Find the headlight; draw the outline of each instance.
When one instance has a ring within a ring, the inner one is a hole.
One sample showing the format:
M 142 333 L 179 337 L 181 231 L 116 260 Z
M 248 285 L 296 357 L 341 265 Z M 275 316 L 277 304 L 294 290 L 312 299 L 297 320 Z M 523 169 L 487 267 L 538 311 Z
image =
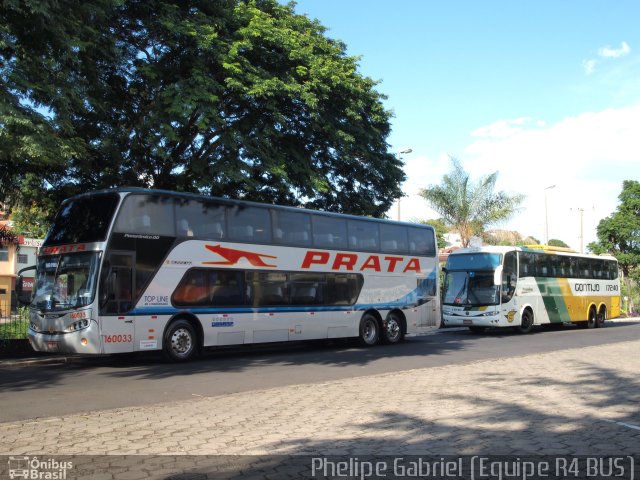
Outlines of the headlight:
M 89 321 L 88 319 L 84 319 L 73 323 L 66 328 L 65 331 L 68 332 L 75 332 L 82 329 L 87 328 L 89 325 Z

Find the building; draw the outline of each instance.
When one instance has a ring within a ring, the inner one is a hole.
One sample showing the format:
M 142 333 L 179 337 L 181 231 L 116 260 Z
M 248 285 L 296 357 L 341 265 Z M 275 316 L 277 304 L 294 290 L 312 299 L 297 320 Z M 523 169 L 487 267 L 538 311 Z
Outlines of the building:
M 13 294 L 15 287 L 15 282 L 19 271 L 24 268 L 36 265 L 38 249 L 42 246 L 43 240 L 16 236 L 5 233 L 0 239 L 0 317 L 7 315 L 16 308 L 16 300 Z M 30 290 L 33 286 L 33 271 L 30 276 L 25 277 L 25 290 Z M 10 232 L 9 226 L 6 223 L 0 227 L 5 232 Z

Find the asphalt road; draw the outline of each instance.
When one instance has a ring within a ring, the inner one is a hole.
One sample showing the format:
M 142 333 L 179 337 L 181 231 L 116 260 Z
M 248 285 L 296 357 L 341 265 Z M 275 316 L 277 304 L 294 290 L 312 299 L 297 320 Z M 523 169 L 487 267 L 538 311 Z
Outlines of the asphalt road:
M 432 334 L 410 337 L 400 345 L 358 348 L 345 341 L 304 343 L 292 345 L 244 348 L 210 353 L 198 361 L 186 364 L 168 364 L 159 355 L 151 354 L 78 359 L 69 363 L 24 365 L 10 365 L 0 363 L 0 422 L 5 422 L 88 412 L 113 408 L 146 405 L 291 385 L 315 383 L 420 368 L 429 368 L 496 358 L 512 358 L 531 353 L 550 352 L 640 339 L 640 322 L 609 322 L 604 329 L 589 330 L 567 327 L 557 331 L 538 330 L 526 336 L 510 332 L 491 332 L 479 335 L 463 330 L 441 330 Z

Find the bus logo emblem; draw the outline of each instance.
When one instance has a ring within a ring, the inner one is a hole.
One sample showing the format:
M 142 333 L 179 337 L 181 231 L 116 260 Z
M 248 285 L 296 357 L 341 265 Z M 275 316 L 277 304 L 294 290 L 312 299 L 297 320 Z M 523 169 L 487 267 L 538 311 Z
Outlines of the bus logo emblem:
M 226 259 L 225 261 L 211 262 L 203 262 L 203 264 L 210 265 L 234 265 L 238 263 L 240 259 L 244 258 L 252 265 L 256 267 L 275 267 L 277 265 L 267 264 L 263 258 L 277 259 L 278 257 L 270 255 L 227 248 L 217 245 L 213 246 L 209 245 L 204 245 L 208 250 Z

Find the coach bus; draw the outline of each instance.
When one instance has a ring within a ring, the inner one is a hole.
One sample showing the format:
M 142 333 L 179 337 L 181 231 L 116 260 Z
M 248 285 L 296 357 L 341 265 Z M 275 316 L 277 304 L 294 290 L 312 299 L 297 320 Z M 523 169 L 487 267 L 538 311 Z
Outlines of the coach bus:
M 490 327 L 513 327 L 521 333 L 529 333 L 534 325 L 559 325 L 571 323 L 590 328 L 602 327 L 606 320 L 620 316 L 620 291 L 618 263 L 614 257 L 578 254 L 568 249 L 543 246 L 523 247 L 487 247 L 460 249 L 449 255 L 445 268 L 442 304 L 442 320 L 444 326 L 468 326 L 472 332 L 481 332 Z
M 40 251 L 30 308 L 28 337 L 33 348 L 38 351 L 104 354 L 161 349 L 173 361 L 189 360 L 207 347 L 357 336 L 364 345 L 397 343 L 419 327 L 439 324 L 439 277 L 434 229 L 430 226 L 172 192 L 131 188 L 94 192 L 64 200 Z

